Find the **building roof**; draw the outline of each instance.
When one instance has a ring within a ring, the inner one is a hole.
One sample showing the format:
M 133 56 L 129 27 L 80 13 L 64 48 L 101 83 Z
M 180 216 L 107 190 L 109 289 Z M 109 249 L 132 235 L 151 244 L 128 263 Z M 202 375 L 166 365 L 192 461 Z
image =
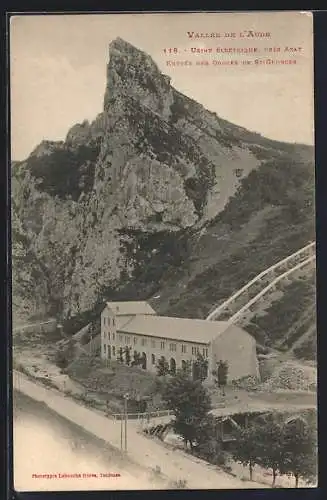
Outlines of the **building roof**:
M 118 316 L 116 319 L 116 330 L 118 330 L 118 331 L 122 329 L 122 327 L 132 320 L 132 319 L 136 317 L 133 315 L 121 315 L 123 316 Z
M 135 315 L 155 315 L 156 313 L 152 307 L 145 301 L 134 301 L 118 302 L 107 302 L 106 307 L 110 308 L 114 312 L 116 316 Z
M 211 321 L 196 319 L 181 318 L 161 316 L 151 316 L 139 315 L 134 317 L 129 321 L 120 327 L 119 330 L 124 333 L 136 334 L 174 340 L 207 344 L 225 331 L 231 325 L 225 321 Z

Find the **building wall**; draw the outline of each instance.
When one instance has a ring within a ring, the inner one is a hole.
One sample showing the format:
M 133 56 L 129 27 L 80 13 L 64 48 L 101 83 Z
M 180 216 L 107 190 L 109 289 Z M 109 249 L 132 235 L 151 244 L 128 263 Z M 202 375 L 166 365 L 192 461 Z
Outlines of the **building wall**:
M 133 351 L 137 351 L 141 356 L 144 352 L 146 356 L 146 369 L 155 373 L 157 369 L 157 363 L 161 356 L 165 357 L 169 364 L 174 360 L 177 368 L 182 368 L 182 361 L 196 361 L 198 351 L 208 359 L 208 379 L 213 380 L 212 372 L 216 367 L 216 363 L 220 360 L 227 360 L 229 365 L 228 380 L 235 380 L 250 375 L 259 377 L 259 371 L 256 353 L 256 343 L 253 337 L 239 327 L 232 325 L 222 334 L 209 344 L 176 341 L 165 338 L 161 338 L 128 333 L 119 330 L 119 325 L 133 317 L 129 316 L 116 318 L 114 314 L 110 309 L 106 308 L 101 315 L 101 359 L 117 359 L 120 348 L 124 349 L 127 345 L 130 349 L 130 356 L 133 361 Z
M 118 319 L 111 309 L 107 307 L 104 310 L 101 315 L 101 359 L 112 359 L 116 360 L 119 353 L 119 348 L 121 347 L 125 348 L 126 343 L 120 341 L 117 332 L 117 327 L 118 321 L 121 323 L 125 321 L 128 322 L 128 320 L 132 318 L 131 316 L 120 316 Z
M 210 349 L 207 344 L 203 344 L 177 341 L 164 338 L 153 337 L 136 334 L 125 333 L 116 328 L 118 321 L 121 321 L 121 317 L 117 320 L 110 311 L 104 310 L 101 316 L 101 359 L 112 359 L 116 360 L 119 353 L 120 348 L 125 349 L 127 345 L 130 349 L 131 361 L 135 350 L 141 355 L 145 352 L 147 363 L 146 369 L 152 372 L 157 372 L 157 362 L 163 355 L 170 365 L 172 359 L 176 362 L 176 369 L 182 368 L 182 361 L 195 361 L 198 352 L 209 358 Z
M 139 335 L 133 335 L 133 341 L 132 352 L 135 350 L 142 355 L 143 351 L 146 355 L 147 361 L 147 369 L 152 372 L 157 372 L 157 363 L 162 356 L 168 361 L 170 367 L 173 359 L 175 362 L 176 370 L 183 367 L 182 361 L 192 361 L 196 360 L 197 352 L 199 352 L 205 356 L 208 355 L 208 346 L 204 344 L 198 344 L 187 342 L 176 341 L 165 338 L 151 337 L 147 337 Z M 118 335 L 118 341 L 120 341 L 120 337 Z M 134 338 L 136 342 L 134 345 Z
M 117 326 L 118 320 L 115 314 L 108 307 L 101 313 L 101 358 L 106 359 L 117 358 L 116 348 L 112 350 L 111 345 L 116 346 Z M 126 317 L 121 317 L 121 321 L 126 321 L 127 323 L 130 318 L 131 320 L 131 316 L 124 316 Z
M 256 352 L 256 341 L 252 336 L 242 329 L 232 324 L 228 329 L 212 342 L 212 360 L 213 370 L 219 360 L 228 361 L 229 366 L 228 375 L 228 381 L 239 379 L 246 376 L 254 376 L 259 378 L 259 370 Z
M 111 352 L 115 346 L 116 357 L 118 354 L 121 346 L 124 350 L 126 346 L 130 347 L 131 359 L 133 359 L 133 354 L 135 350 L 142 356 L 145 352 L 147 364 L 146 369 L 152 372 L 156 372 L 157 368 L 156 366 L 159 359 L 163 356 L 171 366 L 171 359 L 175 361 L 176 369 L 182 368 L 182 361 L 195 360 L 198 352 L 205 355 L 208 354 L 208 346 L 200 344 L 196 344 L 185 342 L 181 342 L 162 338 L 138 335 L 139 334 L 128 334 L 118 331 L 115 337 L 115 341 L 112 341 L 111 346 Z

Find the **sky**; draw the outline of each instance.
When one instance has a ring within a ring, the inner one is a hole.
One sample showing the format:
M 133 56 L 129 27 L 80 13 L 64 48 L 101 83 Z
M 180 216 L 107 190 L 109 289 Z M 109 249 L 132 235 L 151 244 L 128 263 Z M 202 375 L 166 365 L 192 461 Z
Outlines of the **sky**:
M 150 55 L 163 73 L 171 76 L 171 83 L 176 89 L 199 102 L 225 119 L 276 140 L 313 144 L 313 64 L 312 15 L 304 12 L 255 13 L 173 13 L 146 14 L 18 15 L 11 18 L 10 39 L 11 135 L 12 160 L 24 160 L 42 140 L 64 140 L 70 127 L 87 119 L 91 121 L 102 111 L 110 42 L 117 37 L 122 38 Z M 222 55 L 215 52 L 217 48 L 258 48 L 257 55 L 237 55 L 238 66 L 213 65 L 213 60 L 237 59 L 232 55 Z M 277 58 L 282 59 L 296 59 L 297 63 L 290 65 L 253 64 L 255 59 Z M 221 38 L 190 38 L 188 33 L 221 33 Z M 166 66 L 169 60 L 192 61 L 192 66 Z M 190 48 L 212 49 L 212 54 L 190 54 Z M 270 33 L 270 37 L 248 37 L 249 32 Z M 165 55 L 169 48 L 177 48 L 179 55 Z M 206 66 L 196 66 L 196 60 L 207 60 L 210 64 Z M 280 53 L 266 53 L 265 48 L 280 48 Z M 285 47 L 300 48 L 296 53 L 285 52 Z M 252 60 L 251 66 L 241 65 L 242 58 Z M 235 38 L 225 38 L 225 33 L 235 33 Z M 240 31 L 246 36 L 240 38 Z

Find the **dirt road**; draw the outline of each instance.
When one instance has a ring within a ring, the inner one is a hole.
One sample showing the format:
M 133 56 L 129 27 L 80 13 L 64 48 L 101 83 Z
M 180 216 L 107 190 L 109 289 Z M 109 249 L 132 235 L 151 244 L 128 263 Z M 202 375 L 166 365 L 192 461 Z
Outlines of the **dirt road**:
M 265 488 L 266 486 L 258 483 L 240 480 L 199 459 L 187 455 L 182 451 L 170 449 L 151 439 L 146 437 L 138 432 L 137 424 L 128 423 L 128 456 L 136 463 L 149 470 L 158 467 L 163 475 L 170 481 L 186 480 L 188 489 L 226 489 L 249 488 Z M 48 407 L 63 417 L 86 430 L 101 439 L 120 449 L 120 422 L 111 420 L 94 410 L 89 409 L 66 397 L 58 391 L 47 388 L 30 380 L 24 375 L 19 372 L 14 372 L 14 388 L 35 400 L 45 403 Z

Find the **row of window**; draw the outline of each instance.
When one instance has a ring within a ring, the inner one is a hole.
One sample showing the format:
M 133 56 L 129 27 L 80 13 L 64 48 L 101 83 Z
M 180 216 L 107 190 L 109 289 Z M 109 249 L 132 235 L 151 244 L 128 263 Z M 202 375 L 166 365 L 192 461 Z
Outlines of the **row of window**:
M 115 318 L 105 317 L 103 317 L 103 325 L 106 326 L 106 323 L 109 327 L 112 323 L 112 326 L 115 326 Z
M 103 350 L 105 357 L 108 354 L 108 358 L 110 359 L 112 353 L 112 356 L 116 356 L 116 351 L 115 346 L 112 346 L 108 345 L 108 352 L 107 351 L 107 346 L 105 343 L 103 346 Z
M 103 348 L 105 357 L 108 359 L 114 358 L 121 352 L 122 357 L 126 355 L 124 350 L 120 349 L 116 349 L 115 346 L 108 345 L 104 344 Z M 143 369 L 147 369 L 147 358 L 146 353 L 143 352 L 141 356 L 139 352 L 140 358 L 140 364 Z M 169 362 L 169 367 L 171 372 L 176 372 L 176 362 L 174 358 L 171 358 Z M 155 365 L 157 360 L 155 355 L 151 353 L 151 365 Z M 183 359 L 181 362 L 181 368 L 187 368 L 187 362 Z M 208 367 L 206 367 L 206 378 L 208 375 Z M 164 356 L 161 356 L 161 359 L 165 360 Z
M 155 349 L 157 346 L 156 341 L 152 339 L 141 338 L 141 346 L 145 347 L 148 345 Z M 129 335 L 118 334 L 118 339 L 119 343 L 124 344 L 129 346 L 132 342 Z M 112 332 L 104 332 L 104 336 L 109 340 L 115 341 L 116 335 Z M 177 352 L 177 343 L 169 343 L 169 348 L 170 352 Z M 192 355 L 196 355 L 200 354 L 200 348 L 192 346 Z M 182 343 L 181 348 L 181 352 L 186 354 L 188 346 Z M 202 352 L 203 356 L 208 357 L 208 349 L 203 347 Z M 160 349 L 165 351 L 165 342 L 161 340 L 160 345 Z M 138 338 L 133 336 L 133 345 L 138 344 Z
M 130 336 L 126 335 L 118 334 L 120 335 L 117 335 L 118 339 L 117 339 L 119 343 L 123 343 L 126 345 L 131 345 L 132 341 Z M 116 334 L 113 332 L 104 331 L 104 338 L 109 340 L 115 341 L 116 337 Z M 142 338 L 141 341 L 141 345 L 143 346 L 147 345 L 147 339 Z M 133 343 L 135 346 L 138 342 L 138 341 L 137 337 L 133 337 Z M 156 344 L 154 340 L 152 340 L 151 343 L 151 347 L 155 348 Z
M 115 346 L 111 346 L 106 344 L 103 344 L 103 349 L 105 356 L 108 352 L 108 357 L 110 358 L 112 353 L 112 356 L 116 356 L 116 353 L 118 356 L 119 350 L 119 349 L 123 349 L 121 348 L 117 348 L 117 351 Z M 123 350 L 123 352 L 125 352 L 124 349 Z
M 103 344 L 103 350 L 104 354 L 107 358 L 111 359 L 111 357 L 114 357 L 119 354 L 119 351 L 122 352 L 123 356 L 125 354 L 125 350 L 120 351 L 121 348 L 119 349 L 114 346 Z M 153 365 L 156 363 L 156 358 L 154 354 L 152 354 L 151 357 L 151 361 Z M 146 356 L 144 352 L 142 356 Z
M 196 355 L 200 354 L 200 348 L 198 347 L 192 347 L 192 355 Z M 202 348 L 202 354 L 204 357 L 208 357 L 208 348 Z

